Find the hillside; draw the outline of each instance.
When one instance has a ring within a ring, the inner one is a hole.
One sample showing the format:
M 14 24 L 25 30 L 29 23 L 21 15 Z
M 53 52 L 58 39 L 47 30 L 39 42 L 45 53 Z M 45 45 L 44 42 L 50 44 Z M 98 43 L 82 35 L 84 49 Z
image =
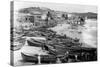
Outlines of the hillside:
M 86 16 L 88 17 L 86 18 L 93 19 L 97 19 L 97 13 L 88 12 L 86 13 L 71 13 L 79 16 L 87 17 Z
M 48 8 L 40 7 L 30 7 L 28 8 L 24 8 L 19 10 L 18 12 L 21 13 L 27 13 L 25 14 L 29 13 L 33 13 L 36 12 L 41 13 L 39 14 L 46 13 L 48 11 L 52 11 L 50 12 L 54 11 Z

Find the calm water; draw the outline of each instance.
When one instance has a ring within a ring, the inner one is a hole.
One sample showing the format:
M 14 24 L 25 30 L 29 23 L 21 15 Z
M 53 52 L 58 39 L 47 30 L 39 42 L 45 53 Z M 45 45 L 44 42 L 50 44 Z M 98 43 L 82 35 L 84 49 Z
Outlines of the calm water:
M 65 23 L 63 24 L 58 24 L 56 27 L 52 28 L 51 29 L 55 31 L 57 31 L 57 33 L 62 35 L 65 34 L 70 37 L 73 38 L 79 38 L 81 43 L 82 42 L 85 44 L 82 46 L 87 47 L 97 47 L 97 20 L 89 19 L 87 21 L 86 19 L 86 24 L 84 26 L 80 26 L 76 28 L 78 29 L 72 29 L 70 25 Z M 81 32 L 83 33 L 78 33 Z
M 83 40 L 86 44 L 87 42 L 87 45 L 90 45 L 92 47 L 97 47 L 97 20 L 92 20 L 88 19 L 90 20 L 86 20 L 86 24 L 84 25 L 86 29 L 84 29 L 82 34 Z

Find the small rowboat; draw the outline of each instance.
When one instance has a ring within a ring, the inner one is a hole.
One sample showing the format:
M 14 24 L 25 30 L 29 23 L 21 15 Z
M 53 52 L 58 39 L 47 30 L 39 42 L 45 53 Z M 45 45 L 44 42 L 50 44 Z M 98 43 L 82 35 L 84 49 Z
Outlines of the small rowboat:
M 21 55 L 23 60 L 27 62 L 41 63 L 56 63 L 56 56 L 48 54 L 48 52 L 47 51 L 43 51 L 41 48 L 37 47 L 28 46 L 24 46 L 24 48 L 22 48 Z M 39 57 L 40 57 L 40 58 L 39 59 Z
M 28 45 L 30 46 L 41 47 L 42 45 L 43 44 L 39 43 L 33 41 L 27 40 Z
M 30 38 L 32 39 L 27 40 L 28 45 L 31 46 L 41 47 L 44 43 L 45 45 L 45 40 L 43 39 L 34 39 Z
M 38 55 L 30 56 L 25 54 L 21 52 L 21 54 L 23 61 L 30 62 L 38 63 Z

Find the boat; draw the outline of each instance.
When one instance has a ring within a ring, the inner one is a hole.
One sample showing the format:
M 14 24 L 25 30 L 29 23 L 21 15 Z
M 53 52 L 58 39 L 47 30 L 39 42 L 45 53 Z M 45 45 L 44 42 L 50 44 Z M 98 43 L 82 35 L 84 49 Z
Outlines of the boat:
M 38 63 L 39 61 L 38 57 L 39 55 L 37 54 L 31 56 L 23 53 L 21 51 L 21 55 L 24 61 L 29 62 L 31 62 Z M 41 61 L 39 62 L 43 63 L 56 63 L 56 57 L 53 55 L 40 55 L 40 58 Z
M 86 54 L 89 53 L 91 55 L 95 54 L 96 55 L 97 48 L 96 50 L 96 48 L 92 48 L 82 47 L 77 46 L 79 47 L 65 47 L 58 45 L 46 45 L 48 48 L 49 53 L 57 56 L 58 55 L 62 55 L 63 57 L 68 50 L 69 56 L 72 55 L 76 54 L 75 53 L 79 55 L 79 54 L 86 53 Z
M 41 59 L 41 63 L 56 63 L 56 59 L 57 60 L 56 56 L 52 55 L 40 55 Z
M 67 51 L 66 47 L 59 45 L 44 45 L 48 47 L 48 50 L 50 54 L 57 56 L 58 55 L 63 55 L 61 56 L 65 55 L 66 51 Z
M 27 41 L 27 42 L 29 46 L 42 47 L 43 45 L 44 43 L 45 45 L 45 40 L 41 40 L 37 39 L 39 40 L 34 39 L 30 39 L 28 40 Z
M 37 63 L 41 62 L 42 63 L 52 63 L 56 62 L 56 56 L 54 55 L 48 54 L 48 51 L 43 50 L 39 47 L 29 46 L 24 46 L 21 50 L 21 55 L 23 60 L 27 62 L 32 62 Z M 39 57 L 40 57 L 40 58 L 39 59 Z
M 30 56 L 25 54 L 21 52 L 21 54 L 23 61 L 30 62 L 38 63 L 38 55 Z
M 30 46 L 41 47 L 42 46 L 41 43 L 33 42 L 29 40 L 27 40 L 28 45 Z

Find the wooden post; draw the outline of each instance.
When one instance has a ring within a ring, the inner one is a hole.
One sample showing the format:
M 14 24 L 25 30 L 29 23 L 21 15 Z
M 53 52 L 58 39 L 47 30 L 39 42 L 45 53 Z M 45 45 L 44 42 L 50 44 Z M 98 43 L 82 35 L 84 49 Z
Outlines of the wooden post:
M 78 55 L 75 55 L 75 59 L 77 62 L 77 59 Z
M 38 64 L 41 64 L 41 58 L 39 54 L 38 57 Z

